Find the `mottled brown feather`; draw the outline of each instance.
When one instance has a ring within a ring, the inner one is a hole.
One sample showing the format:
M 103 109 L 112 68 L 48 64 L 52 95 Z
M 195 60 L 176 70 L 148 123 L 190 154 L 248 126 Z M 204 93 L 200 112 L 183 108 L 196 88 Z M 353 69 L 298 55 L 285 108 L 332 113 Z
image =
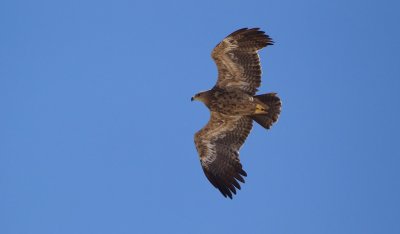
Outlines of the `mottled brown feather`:
M 216 86 L 225 89 L 239 89 L 254 96 L 261 83 L 261 66 L 258 51 L 268 45 L 272 45 L 273 43 L 272 39 L 262 31 L 259 31 L 259 28 L 254 28 L 250 29 L 244 28 L 231 33 L 214 48 L 211 55 L 217 65 L 218 71 L 218 78 Z
M 232 198 L 232 194 L 236 194 L 236 190 L 241 188 L 238 181 L 244 183 L 243 177 L 248 176 L 242 168 L 239 158 L 239 150 L 245 141 L 252 128 L 252 118 L 245 116 L 228 116 L 215 112 L 211 112 L 211 116 L 209 121 L 206 126 L 195 134 L 195 144 L 200 157 L 200 161 L 204 172 L 209 181 L 226 197 Z

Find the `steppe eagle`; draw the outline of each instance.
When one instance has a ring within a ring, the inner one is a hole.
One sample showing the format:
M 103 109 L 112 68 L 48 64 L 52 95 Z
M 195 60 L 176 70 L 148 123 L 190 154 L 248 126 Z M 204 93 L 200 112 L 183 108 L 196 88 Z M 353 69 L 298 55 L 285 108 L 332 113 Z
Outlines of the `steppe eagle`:
M 279 97 L 274 93 L 255 95 L 261 83 L 261 69 L 258 51 L 263 48 L 274 43 L 271 38 L 258 28 L 242 28 L 230 34 L 214 48 L 211 55 L 218 68 L 218 77 L 216 85 L 210 90 L 198 93 L 191 100 L 198 100 L 204 103 L 210 110 L 211 116 L 207 125 L 195 134 L 194 139 L 204 173 L 210 182 L 226 197 L 232 198 L 232 194 L 236 194 L 236 190 L 241 188 L 239 182 L 245 183 L 243 178 L 248 175 L 242 168 L 239 158 L 239 150 L 245 141 L 252 128 L 253 120 L 268 130 L 277 120 L 281 111 L 281 102 Z

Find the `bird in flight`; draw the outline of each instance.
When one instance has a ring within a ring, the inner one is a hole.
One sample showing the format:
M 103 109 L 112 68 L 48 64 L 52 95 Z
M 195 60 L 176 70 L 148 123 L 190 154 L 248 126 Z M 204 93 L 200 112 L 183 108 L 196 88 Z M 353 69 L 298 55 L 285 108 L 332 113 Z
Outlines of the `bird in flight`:
M 257 90 L 261 83 L 261 66 L 258 51 L 263 48 L 273 44 L 272 39 L 258 28 L 242 28 L 232 33 L 222 40 L 213 50 L 211 55 L 217 66 L 218 72 L 217 82 L 212 89 L 195 94 L 191 100 L 197 100 L 203 102 L 211 112 L 209 121 L 201 130 L 195 133 L 194 140 L 200 159 L 201 165 L 206 176 L 213 186 L 217 188 L 224 196 L 232 199 L 232 195 L 236 194 L 236 190 L 241 188 L 239 182 L 245 183 L 243 178 L 248 175 L 242 168 L 239 158 L 239 150 L 245 141 L 252 128 L 253 120 L 266 129 L 268 129 L 277 121 L 281 111 L 281 102 L 276 93 L 271 93 L 256 95 Z

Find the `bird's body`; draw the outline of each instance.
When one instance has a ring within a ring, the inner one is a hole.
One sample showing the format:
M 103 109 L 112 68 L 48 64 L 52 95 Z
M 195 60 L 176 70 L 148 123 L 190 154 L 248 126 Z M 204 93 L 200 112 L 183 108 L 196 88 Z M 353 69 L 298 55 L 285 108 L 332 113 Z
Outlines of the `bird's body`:
M 242 92 L 237 90 L 227 90 L 218 88 L 214 88 L 201 94 L 206 96 L 207 100 L 204 104 L 212 111 L 231 116 L 240 116 L 256 114 L 257 110 L 259 113 L 261 108 L 265 109 L 268 107 L 256 99 L 251 95 Z
M 263 32 L 257 28 L 249 29 L 245 28 L 236 31 L 229 35 L 214 48 L 212 56 L 218 67 L 218 77 L 217 84 L 211 89 L 197 94 L 191 99 L 201 101 L 207 106 L 211 113 L 210 119 L 206 126 L 195 134 L 195 143 L 205 175 L 214 186 L 225 196 L 232 198 L 232 193 L 236 195 L 236 190 L 241 188 L 239 182 L 245 183 L 243 177 L 248 175 L 242 168 L 239 158 L 239 150 L 246 139 L 252 128 L 253 120 L 268 130 L 279 117 L 282 103 L 275 93 L 255 95 L 261 82 L 261 67 L 257 51 L 268 45 L 272 45 L 272 40 Z

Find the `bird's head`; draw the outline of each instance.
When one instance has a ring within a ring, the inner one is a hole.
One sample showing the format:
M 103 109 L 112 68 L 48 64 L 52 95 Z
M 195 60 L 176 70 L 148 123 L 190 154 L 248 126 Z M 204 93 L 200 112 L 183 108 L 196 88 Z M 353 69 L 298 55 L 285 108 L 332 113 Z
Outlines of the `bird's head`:
M 200 92 L 194 95 L 191 99 L 191 101 L 197 100 L 202 102 L 206 104 L 207 106 L 208 102 L 209 91 L 202 91 L 204 92 Z

